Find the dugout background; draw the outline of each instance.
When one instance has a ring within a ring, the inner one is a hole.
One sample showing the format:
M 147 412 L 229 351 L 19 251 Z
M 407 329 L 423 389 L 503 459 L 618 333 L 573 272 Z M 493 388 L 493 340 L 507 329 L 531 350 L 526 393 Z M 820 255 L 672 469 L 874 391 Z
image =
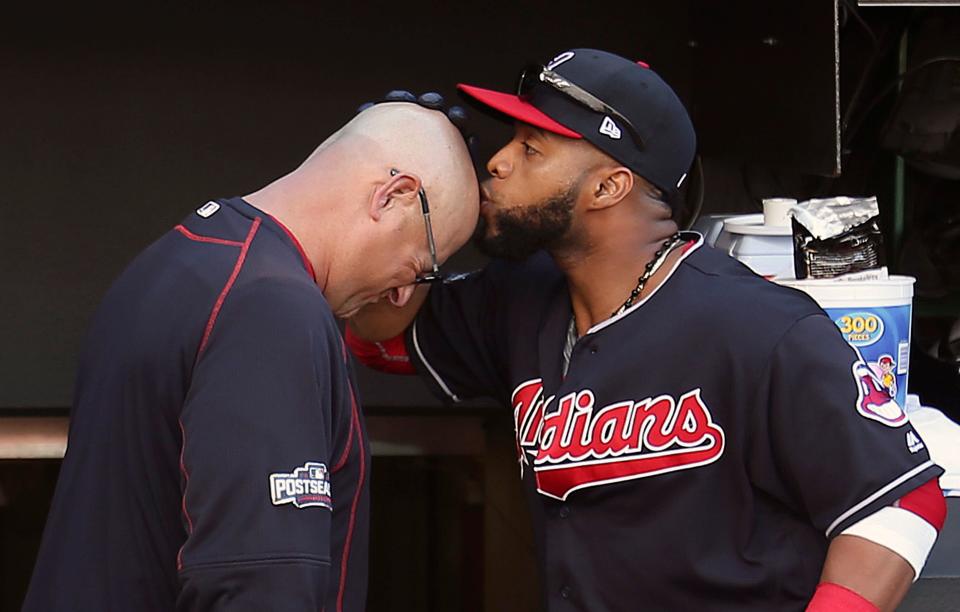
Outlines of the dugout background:
M 388 89 L 437 90 L 452 100 L 458 80 L 509 90 L 521 65 L 569 48 L 591 45 L 647 61 L 675 87 L 692 112 L 699 135 L 708 188 L 703 211 L 753 211 L 759 203 L 741 169 L 756 160 L 783 173 L 769 189 L 783 191 L 839 173 L 838 107 L 851 93 L 838 85 L 836 46 L 841 27 L 837 0 L 793 2 L 786 0 L 687 0 L 593 3 L 570 1 L 413 2 L 239 1 L 122 3 L 5 2 L 0 20 L 0 415 L 67 415 L 77 354 L 87 322 L 107 286 L 137 252 L 209 198 L 246 194 L 293 168 L 365 101 L 379 99 Z M 432 399 L 417 380 L 377 375 L 360 367 L 361 389 L 374 443 L 370 611 L 536 609 L 531 538 L 516 472 L 509 414 L 485 404 L 450 410 Z M 30 572 L 58 467 L 58 461 L 0 462 L 0 610 L 16 610 Z M 482 135 L 478 158 L 486 160 L 510 129 L 472 112 L 472 127 Z M 882 192 L 889 175 L 882 160 L 852 177 Z M 469 248 L 446 267 L 467 271 L 483 261 Z M 856 76 L 863 55 L 853 32 L 850 66 L 839 69 Z M 905 14 L 891 8 L 879 20 L 895 21 Z
M 208 198 L 246 194 L 296 166 L 323 138 L 348 120 L 360 103 L 382 97 L 388 89 L 438 90 L 453 99 L 457 80 L 510 89 L 525 62 L 548 59 L 565 48 L 596 46 L 650 62 L 676 89 L 694 111 L 702 148 L 713 158 L 731 159 L 738 153 L 829 174 L 835 170 L 834 1 L 802 3 L 778 0 L 782 13 L 759 12 L 757 1 L 712 2 L 658 1 L 600 4 L 566 1 L 456 3 L 438 2 L 239 1 L 192 3 L 6 3 L 0 21 L 0 280 L 5 288 L 0 307 L 0 408 L 61 409 L 69 404 L 76 354 L 88 319 L 109 283 L 136 253 Z M 426 401 L 418 386 L 392 382 L 364 390 L 371 405 L 402 405 Z M 473 112 L 484 161 L 506 137 L 507 129 Z M 726 211 L 743 204 L 712 182 L 716 205 Z M 470 256 L 456 267 L 473 267 Z

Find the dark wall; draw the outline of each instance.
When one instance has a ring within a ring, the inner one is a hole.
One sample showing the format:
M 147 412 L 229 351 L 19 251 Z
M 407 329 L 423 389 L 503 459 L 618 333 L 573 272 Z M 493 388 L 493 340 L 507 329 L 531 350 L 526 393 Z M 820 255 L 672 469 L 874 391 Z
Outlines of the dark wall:
M 671 2 L 649 8 L 636 5 L 612 20 L 585 3 L 465 4 L 441 2 L 213 2 L 191 6 L 176 3 L 88 4 L 21 6 L 3 17 L 0 35 L 0 277 L 4 286 L 0 300 L 0 407 L 57 407 L 68 406 L 77 351 L 86 323 L 106 287 L 136 252 L 208 198 L 247 193 L 291 169 L 362 103 L 398 86 L 419 91 L 438 89 L 451 95 L 457 79 L 508 87 L 525 60 L 548 57 L 568 46 L 593 45 L 652 59 L 674 81 L 682 71 L 675 61 L 681 38 L 662 35 L 685 22 L 684 4 Z
M 68 406 L 76 357 L 86 323 L 110 281 L 139 250 L 208 198 L 245 194 L 291 169 L 331 132 L 349 119 L 358 104 L 399 86 L 417 91 L 436 89 L 451 96 L 457 80 L 509 89 L 520 66 L 532 59 L 545 60 L 564 48 L 592 45 L 650 62 L 691 105 L 694 52 L 689 43 L 690 3 L 685 0 L 603 4 L 566 1 L 459 3 L 435 2 L 278 2 L 22 4 L 6 8 L 0 24 L 0 338 L 0 408 Z M 416 382 L 365 385 L 368 404 L 416 404 L 427 400 Z M 477 117 L 473 126 L 483 133 L 483 158 L 506 136 L 507 128 Z M 468 252 L 453 267 L 473 267 L 477 259 Z M 821 36 L 832 36 L 832 23 L 822 23 Z M 833 66 L 816 65 L 809 69 L 819 76 Z M 741 95 L 721 87 L 710 96 Z M 711 59 L 726 52 L 719 46 L 711 50 Z M 701 141 L 710 142 L 710 133 L 701 130 Z M 817 146 L 831 151 L 831 140 Z

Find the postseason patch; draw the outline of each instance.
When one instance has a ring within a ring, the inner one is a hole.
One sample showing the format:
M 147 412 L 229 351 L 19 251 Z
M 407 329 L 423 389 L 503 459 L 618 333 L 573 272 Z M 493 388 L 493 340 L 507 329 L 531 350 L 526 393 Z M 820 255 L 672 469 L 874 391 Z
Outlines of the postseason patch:
M 295 468 L 292 473 L 272 473 L 269 477 L 271 500 L 274 505 L 292 504 L 297 508 L 302 508 L 314 506 L 326 508 L 332 510 L 331 489 L 326 465 L 318 462 L 306 462 L 304 466 Z

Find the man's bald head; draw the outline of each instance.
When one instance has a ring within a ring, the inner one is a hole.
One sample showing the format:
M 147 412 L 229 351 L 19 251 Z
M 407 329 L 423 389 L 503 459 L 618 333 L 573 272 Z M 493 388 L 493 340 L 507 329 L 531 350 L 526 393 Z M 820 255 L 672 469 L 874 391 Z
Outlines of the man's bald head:
M 356 178 L 360 182 L 385 180 L 392 169 L 418 177 L 428 198 L 439 250 L 449 254 L 469 238 L 478 215 L 479 194 L 475 170 L 463 137 L 458 130 L 442 112 L 428 109 L 412 103 L 379 103 L 360 113 L 325 141 L 304 163 L 298 171 L 311 171 L 318 161 L 325 165 L 332 161 L 341 172 Z
M 409 297 L 415 278 L 433 269 L 419 195 L 421 188 L 428 198 L 438 261 L 443 261 L 470 239 L 479 216 L 479 189 L 475 171 L 462 135 L 443 113 L 410 103 L 383 103 L 364 110 L 326 140 L 294 171 L 247 197 L 251 204 L 281 220 L 298 237 L 316 270 L 317 280 L 334 312 L 343 317 L 389 293 Z

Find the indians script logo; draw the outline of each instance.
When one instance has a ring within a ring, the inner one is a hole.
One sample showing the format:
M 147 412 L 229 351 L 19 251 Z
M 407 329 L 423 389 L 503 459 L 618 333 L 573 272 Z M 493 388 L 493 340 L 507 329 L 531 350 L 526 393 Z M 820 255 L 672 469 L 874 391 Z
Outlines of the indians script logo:
M 593 392 L 587 389 L 565 395 L 558 400 L 553 396 L 543 399 L 542 379 L 534 379 L 518 385 L 512 396 L 521 471 L 532 463 L 538 492 L 563 501 L 572 492 L 582 488 L 641 478 L 710 464 L 721 456 L 724 448 L 724 431 L 713 419 L 697 388 L 676 399 L 667 395 L 635 401 L 627 400 L 596 408 Z M 556 399 L 556 409 L 549 410 Z

